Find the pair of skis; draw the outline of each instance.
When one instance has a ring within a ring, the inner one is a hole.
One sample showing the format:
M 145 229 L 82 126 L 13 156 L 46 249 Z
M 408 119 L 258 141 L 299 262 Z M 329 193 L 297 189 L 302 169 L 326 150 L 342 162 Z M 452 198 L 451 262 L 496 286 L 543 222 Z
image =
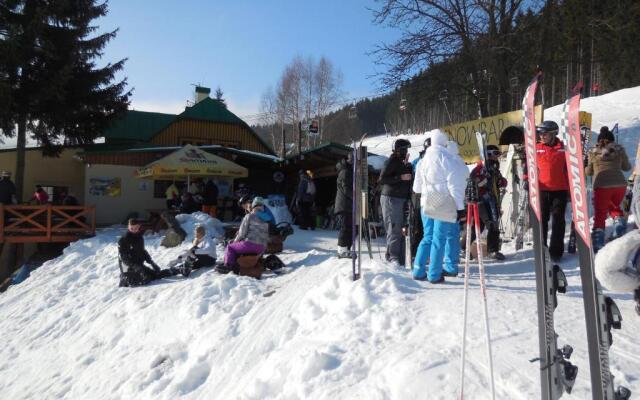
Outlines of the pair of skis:
M 353 142 L 353 162 L 352 215 L 352 249 L 351 253 L 352 263 L 352 280 L 358 280 L 361 276 L 361 268 L 362 238 L 364 236 L 370 258 L 373 259 L 370 237 L 368 219 L 368 157 L 367 148 L 361 144 L 368 134 L 364 134 L 360 139 L 358 143 Z M 357 245 L 357 251 L 352 250 Z
M 579 121 L 580 87 L 577 86 L 573 95 L 564 105 L 560 133 L 565 142 L 565 153 L 571 194 L 572 216 L 577 235 L 576 241 L 579 257 L 590 364 L 592 397 L 599 400 L 624 400 L 629 398 L 631 391 L 622 387 L 615 389 L 612 375 L 609 366 L 609 349 L 612 342 L 611 328 L 619 329 L 621 321 L 620 313 L 612 299 L 603 295 L 594 273 L 593 255 L 590 236 L 588 203 L 583 162 L 583 152 Z M 571 346 L 557 347 L 557 335 L 554 329 L 554 312 L 557 305 L 557 293 L 566 291 L 566 279 L 559 266 L 551 265 L 547 249 L 542 239 L 541 224 L 541 201 L 538 178 L 534 103 L 535 97 L 542 75 L 540 71 L 526 90 L 523 105 L 525 143 L 529 181 L 529 203 L 531 226 L 533 231 L 538 310 L 542 400 L 554 400 L 560 398 L 564 392 L 570 393 L 577 374 L 577 368 L 568 361 L 572 351 Z

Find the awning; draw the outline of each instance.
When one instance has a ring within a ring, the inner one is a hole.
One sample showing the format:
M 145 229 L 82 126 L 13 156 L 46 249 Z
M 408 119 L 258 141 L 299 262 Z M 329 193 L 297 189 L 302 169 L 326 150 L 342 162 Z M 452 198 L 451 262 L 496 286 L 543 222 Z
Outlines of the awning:
M 170 179 L 178 177 L 194 177 L 217 176 L 243 178 L 248 176 L 248 170 L 245 168 L 233 162 L 209 153 L 191 145 L 187 145 L 182 148 L 137 170 L 135 175 L 139 178 L 164 179 Z

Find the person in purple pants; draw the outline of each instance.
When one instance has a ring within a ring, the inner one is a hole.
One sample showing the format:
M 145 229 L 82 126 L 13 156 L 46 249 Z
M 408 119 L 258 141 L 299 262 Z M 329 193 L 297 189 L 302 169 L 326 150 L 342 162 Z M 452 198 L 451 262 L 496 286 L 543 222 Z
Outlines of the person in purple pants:
M 266 246 L 269 240 L 269 216 L 264 209 L 264 199 L 261 197 L 255 197 L 252 202 L 250 212 L 244 216 L 237 234 L 233 242 L 228 244 L 225 252 L 224 261 L 226 267 L 233 268 L 239 255 L 248 253 L 251 254 L 261 254 L 266 250 Z

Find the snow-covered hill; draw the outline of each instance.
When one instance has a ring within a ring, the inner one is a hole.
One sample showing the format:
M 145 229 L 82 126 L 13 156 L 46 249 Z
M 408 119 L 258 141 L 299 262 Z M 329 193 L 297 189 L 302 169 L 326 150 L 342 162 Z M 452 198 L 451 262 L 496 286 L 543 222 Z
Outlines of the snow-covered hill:
M 443 286 L 413 281 L 407 271 L 398 271 L 382 261 L 383 238 L 375 241 L 373 259 L 362 255 L 363 279 L 351 282 L 351 261 L 335 258 L 336 231 L 298 231 L 285 242 L 285 275 L 268 275 L 262 280 L 219 274 L 209 269 L 196 271 L 188 278 L 165 279 L 143 288 L 118 288 L 117 239 L 124 231 L 123 226 L 101 230 L 96 237 L 71 244 L 63 255 L 44 264 L 23 283 L 0 295 L 0 399 L 414 399 L 451 399 L 457 397 L 461 346 L 463 278 L 450 278 Z M 539 364 L 528 362 L 539 354 L 533 254 L 529 246 L 517 253 L 508 242 L 504 245 L 507 261 L 487 265 L 488 298 L 498 399 L 539 399 Z M 560 344 L 571 344 L 575 350 L 571 361 L 580 368 L 571 399 L 590 399 L 588 360 L 582 296 L 576 256 L 567 255 L 562 264 L 571 287 L 560 299 L 555 321 Z M 613 294 L 624 316 L 622 331 L 615 331 L 610 363 L 617 382 L 640 394 L 640 323 L 630 294 Z M 474 264 L 471 270 L 470 315 L 466 398 L 490 399 L 478 272 Z M 594 128 L 618 120 L 634 146 L 640 136 L 640 87 L 583 101 L 584 108 L 594 113 Z M 165 265 L 188 247 L 187 242 L 177 249 L 160 247 L 161 235 L 150 235 L 145 238 L 150 253 L 160 265 Z M 188 233 L 196 222 L 211 222 L 203 213 L 180 217 Z M 368 145 L 389 149 L 394 138 L 372 138 Z M 418 136 L 412 136 L 416 145 L 423 143 Z

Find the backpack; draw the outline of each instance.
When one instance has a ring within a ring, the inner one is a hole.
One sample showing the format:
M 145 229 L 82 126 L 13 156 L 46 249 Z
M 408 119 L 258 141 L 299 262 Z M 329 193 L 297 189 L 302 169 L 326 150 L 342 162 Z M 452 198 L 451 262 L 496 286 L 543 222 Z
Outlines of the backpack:
M 314 182 L 311 180 L 310 179 L 307 183 L 306 195 L 307 194 L 313 196 L 316 194 L 316 188 Z

